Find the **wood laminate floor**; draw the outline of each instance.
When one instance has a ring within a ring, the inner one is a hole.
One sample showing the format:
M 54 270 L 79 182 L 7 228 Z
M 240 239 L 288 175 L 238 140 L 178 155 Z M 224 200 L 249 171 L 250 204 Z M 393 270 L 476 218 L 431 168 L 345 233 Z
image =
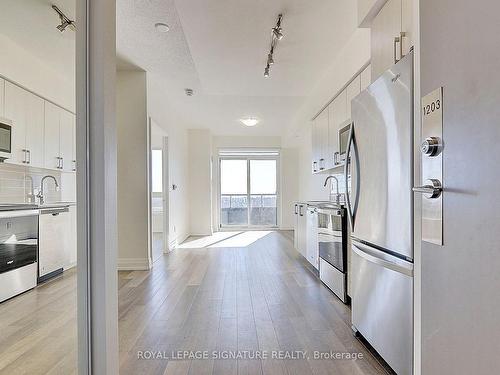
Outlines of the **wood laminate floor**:
M 350 326 L 350 310 L 328 290 L 306 266 L 307 261 L 293 249 L 293 234 L 286 232 L 245 232 L 215 235 L 211 238 L 190 239 L 178 249 L 157 261 L 151 272 L 119 272 L 119 283 L 120 374 L 177 374 L 181 375 L 226 374 L 312 375 L 335 374 L 385 374 L 384 370 L 365 348 L 352 334 Z M 305 359 L 217 359 L 222 353 L 241 355 L 260 352 L 270 355 L 298 351 L 307 351 Z M 350 360 L 314 360 L 314 351 L 320 352 L 361 353 L 364 359 Z M 167 360 L 179 351 L 187 351 L 176 360 Z M 206 353 L 209 359 L 193 359 L 188 357 Z M 158 359 L 141 359 L 150 355 Z
M 326 375 L 385 374 L 384 369 L 352 334 L 350 326 L 350 310 L 322 285 L 308 268 L 305 260 L 293 248 L 291 234 L 287 232 L 244 232 L 217 234 L 211 238 L 190 239 L 178 249 L 156 261 L 151 271 L 119 272 L 120 374 L 191 374 L 195 375 L 212 374 Z M 74 374 L 76 367 L 76 274 L 72 270 L 62 277 L 0 305 L 0 374 Z M 333 352 L 362 354 L 363 358 L 355 360 L 313 359 L 314 351 L 321 353 Z M 271 356 L 292 354 L 301 359 L 278 359 Z M 240 355 L 234 359 L 216 359 L 224 355 Z M 207 355 L 208 359 L 192 359 L 194 355 Z M 267 359 L 248 359 L 259 354 Z M 171 360 L 172 353 L 181 358 Z

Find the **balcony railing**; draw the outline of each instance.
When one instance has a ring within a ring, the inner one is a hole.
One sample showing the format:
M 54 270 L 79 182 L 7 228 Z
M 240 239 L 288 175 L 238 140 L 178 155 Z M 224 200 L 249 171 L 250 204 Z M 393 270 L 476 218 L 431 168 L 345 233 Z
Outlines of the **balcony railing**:
M 277 194 L 262 194 L 240 195 L 235 195 L 221 194 L 221 224 L 224 226 L 268 226 L 272 227 L 277 225 Z

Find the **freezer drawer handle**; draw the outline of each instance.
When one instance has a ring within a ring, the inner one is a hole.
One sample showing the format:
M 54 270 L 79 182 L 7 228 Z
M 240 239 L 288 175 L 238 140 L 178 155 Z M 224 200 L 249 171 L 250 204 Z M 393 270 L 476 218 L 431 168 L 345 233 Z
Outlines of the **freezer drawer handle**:
M 406 275 L 412 277 L 413 275 L 413 265 L 411 264 L 405 265 L 387 260 L 368 253 L 358 248 L 358 245 L 353 245 L 352 248 L 354 252 L 359 256 L 373 263 L 392 270 Z

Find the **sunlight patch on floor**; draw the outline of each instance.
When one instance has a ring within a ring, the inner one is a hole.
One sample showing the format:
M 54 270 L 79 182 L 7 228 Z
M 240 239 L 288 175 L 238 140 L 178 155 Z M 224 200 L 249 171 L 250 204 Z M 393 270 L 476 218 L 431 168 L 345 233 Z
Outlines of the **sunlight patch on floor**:
M 193 249 L 204 248 L 216 248 L 239 247 L 246 247 L 261 239 L 271 233 L 273 231 L 233 231 L 229 232 L 215 232 L 212 236 L 198 237 L 190 237 L 177 248 Z

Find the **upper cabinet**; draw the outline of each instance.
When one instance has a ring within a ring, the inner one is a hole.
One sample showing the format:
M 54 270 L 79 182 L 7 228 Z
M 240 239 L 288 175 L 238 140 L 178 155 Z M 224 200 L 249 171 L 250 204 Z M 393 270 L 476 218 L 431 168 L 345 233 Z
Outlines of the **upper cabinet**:
M 371 75 L 372 81 L 376 80 L 379 76 L 407 54 L 413 44 L 412 17 L 412 0 L 388 0 L 373 20 L 371 24 Z
M 322 111 L 313 121 L 311 138 L 312 142 L 312 172 L 317 173 L 338 167 L 342 164 L 338 157 L 340 149 L 338 135 L 340 129 L 344 127 L 351 117 L 351 101 L 355 97 L 371 83 L 370 80 L 371 73 L 369 65 L 349 83 Z
M 347 87 L 345 91 L 346 91 L 347 101 L 346 99 L 347 105 L 346 104 L 347 109 L 347 113 L 350 119 L 351 117 L 351 102 L 361 91 L 361 77 L 359 74 Z
M 9 82 L 5 82 L 4 112 L 4 116 L 12 121 L 12 157 L 6 161 L 9 163 L 29 165 L 35 167 L 43 167 L 43 142 L 42 142 L 44 130 L 44 101 L 37 96 Z
M 68 172 L 76 170 L 74 152 L 75 122 L 75 118 L 73 114 L 49 102 L 45 102 L 45 127 L 44 142 L 45 150 L 44 167 L 50 169 L 56 169 Z

